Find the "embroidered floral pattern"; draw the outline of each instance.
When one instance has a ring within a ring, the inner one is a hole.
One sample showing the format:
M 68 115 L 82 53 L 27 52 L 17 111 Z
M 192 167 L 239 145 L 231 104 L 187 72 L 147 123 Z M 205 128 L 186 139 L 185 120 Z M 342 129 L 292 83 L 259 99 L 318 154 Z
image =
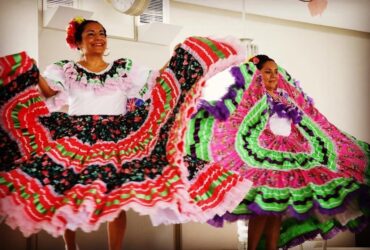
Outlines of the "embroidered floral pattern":
M 40 117 L 40 122 L 48 129 L 51 136 L 55 140 L 65 137 L 76 137 L 85 143 L 93 144 L 99 141 L 112 141 L 116 142 L 126 137 L 130 133 L 137 130 L 142 125 L 146 118 L 150 105 L 150 101 L 148 101 L 139 107 L 135 108 L 132 112 L 128 112 L 124 115 L 117 116 L 101 115 L 92 115 L 70 116 L 65 113 L 54 112 L 49 116 Z
M 178 48 L 175 52 L 169 64 L 169 65 L 175 74 L 178 79 L 182 89 L 185 90 L 189 90 L 191 86 L 193 86 L 194 82 L 203 74 L 203 70 L 199 62 L 190 54 L 183 49 L 182 48 Z M 190 68 L 185 66 L 190 65 Z
M 132 65 L 132 60 L 122 58 L 115 61 L 105 70 L 99 73 L 90 72 L 83 67 L 76 63 L 72 61 L 68 61 L 64 60 L 55 64 L 62 67 L 66 78 L 65 82 L 70 84 L 69 88 L 85 88 L 97 90 L 102 91 L 107 90 L 124 89 L 128 89 L 131 84 L 128 79 L 128 73 L 131 69 Z

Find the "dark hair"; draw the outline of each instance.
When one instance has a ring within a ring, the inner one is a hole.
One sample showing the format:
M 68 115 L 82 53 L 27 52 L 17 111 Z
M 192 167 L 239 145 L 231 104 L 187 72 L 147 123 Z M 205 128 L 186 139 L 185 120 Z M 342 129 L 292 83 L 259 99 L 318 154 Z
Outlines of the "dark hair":
M 82 42 L 82 34 L 87 24 L 88 25 L 90 23 L 95 23 L 100 24 L 103 28 L 105 36 L 106 36 L 106 30 L 98 21 L 92 20 L 84 20 L 83 22 L 77 25 L 76 24 L 76 29 L 74 35 L 75 42 L 76 44 L 80 42 Z
M 257 55 L 253 57 L 248 61 L 251 62 L 255 64 L 258 70 L 261 70 L 264 64 L 269 61 L 275 62 L 274 60 L 266 55 L 260 54 L 261 55 Z

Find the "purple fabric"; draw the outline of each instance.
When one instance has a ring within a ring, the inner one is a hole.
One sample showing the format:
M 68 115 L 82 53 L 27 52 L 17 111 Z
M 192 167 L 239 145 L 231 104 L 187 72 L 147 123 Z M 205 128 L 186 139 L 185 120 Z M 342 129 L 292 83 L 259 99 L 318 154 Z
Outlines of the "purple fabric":
M 235 99 L 235 98 L 237 95 L 236 90 L 231 87 L 229 87 L 228 91 L 223 98 L 223 100 L 228 99 Z
M 280 215 L 286 214 L 299 220 L 304 220 L 311 216 L 314 209 L 318 209 L 320 213 L 328 215 L 334 215 L 343 212 L 348 204 L 352 199 L 356 199 L 355 195 L 360 197 L 364 190 L 360 189 L 349 194 L 345 197 L 341 206 L 331 209 L 324 209 L 319 206 L 318 202 L 314 201 L 314 205 L 310 210 L 305 213 L 301 214 L 294 210 L 293 206 L 288 206 L 287 209 L 282 212 L 277 212 L 265 211 L 256 203 L 248 204 L 248 208 L 253 214 L 244 214 L 238 215 L 230 213 L 225 213 L 222 217 L 218 216 L 218 217 L 211 220 L 208 223 L 217 227 L 222 227 L 224 222 L 224 221 L 233 222 L 240 220 L 247 220 L 254 216 L 259 215 Z M 349 228 L 346 226 L 337 225 L 331 229 L 325 234 L 320 230 L 318 229 L 314 231 L 303 234 L 295 238 L 284 246 L 283 245 L 283 249 L 287 249 L 298 245 L 308 240 L 312 240 L 319 234 L 321 234 L 322 238 L 326 240 L 334 237 L 339 233 L 348 229 L 354 233 L 359 232 L 364 229 L 369 222 L 364 218 L 356 228 Z
M 309 104 L 314 105 L 314 101 L 313 98 L 312 98 L 309 96 L 307 96 L 307 101 L 308 99 Z
M 319 230 L 315 230 L 315 231 L 310 232 L 302 235 L 296 238 L 295 238 L 284 246 L 283 247 L 284 250 L 291 248 L 295 246 L 299 245 L 308 240 L 314 240 L 312 239 L 316 238 L 320 231 Z
M 222 121 L 226 120 L 229 115 L 230 115 L 229 111 L 224 103 L 220 101 L 217 101 L 215 105 L 210 104 L 210 103 L 204 100 L 201 100 L 199 105 L 198 110 L 202 110 L 201 109 L 205 110 L 212 115 L 218 120 L 222 120 Z
M 345 231 L 347 228 L 344 226 L 337 226 L 333 228 L 329 231 L 329 232 L 325 234 L 321 233 L 321 237 L 325 240 L 331 239 L 332 238 L 339 233 Z
M 244 87 L 245 81 L 244 83 L 244 78 L 241 72 L 239 67 L 234 67 L 230 70 L 235 79 L 235 83 L 230 86 L 229 87 L 227 93 L 220 99 L 222 100 L 217 101 L 215 105 L 210 104 L 207 100 L 202 100 L 201 99 L 199 107 L 198 105 L 198 110 L 202 110 L 201 109 L 205 110 L 212 115 L 218 120 L 225 121 L 230 115 L 230 113 L 225 103 L 226 100 L 232 100 L 234 104 L 235 103 L 235 99 L 237 95 L 236 89 L 240 89 Z
M 275 114 L 276 113 L 280 118 L 284 118 L 291 119 L 294 124 L 298 124 L 302 119 L 303 113 L 298 108 L 298 107 L 292 105 L 288 105 L 278 101 L 273 100 L 273 99 L 268 93 L 267 95 L 267 99 L 270 109 L 271 115 Z
M 339 233 L 344 231 L 348 229 L 346 226 L 334 226 L 328 233 L 324 234 L 320 231 L 322 230 L 316 230 L 302 235 L 294 239 L 284 246 L 283 249 L 287 249 L 301 244 L 307 240 L 311 240 L 315 238 L 319 233 L 324 240 L 328 240 L 334 237 Z M 362 220 L 360 226 L 353 230 L 351 229 L 349 230 L 353 233 L 356 233 L 362 231 L 367 225 L 368 224 L 366 220 Z
M 239 67 L 232 67 L 231 70 L 230 69 L 232 75 L 234 76 L 235 80 L 235 87 L 238 89 L 240 89 L 244 87 L 245 83 L 244 77 Z
M 215 227 L 219 228 L 223 227 L 224 223 L 224 218 L 223 216 L 221 217 L 217 215 L 215 217 L 207 221 L 207 223 Z
M 335 208 L 329 209 L 322 208 L 317 201 L 313 201 L 313 206 L 307 212 L 303 213 L 298 213 L 290 204 L 285 210 L 280 212 L 274 211 L 266 211 L 261 208 L 258 204 L 254 202 L 248 205 L 248 209 L 253 213 L 249 214 L 242 214 L 238 215 L 231 213 L 227 212 L 223 216 L 219 216 L 208 221 L 208 223 L 212 225 L 217 224 L 217 227 L 222 227 L 224 221 L 233 222 L 240 219 L 246 220 L 254 216 L 259 215 L 277 215 L 281 216 L 286 214 L 299 220 L 304 220 L 308 218 L 312 215 L 313 210 L 318 210 L 321 214 L 328 215 L 334 215 L 345 211 L 347 206 L 351 201 L 365 192 L 366 191 L 361 189 L 353 192 L 347 195 L 344 199 L 341 205 Z

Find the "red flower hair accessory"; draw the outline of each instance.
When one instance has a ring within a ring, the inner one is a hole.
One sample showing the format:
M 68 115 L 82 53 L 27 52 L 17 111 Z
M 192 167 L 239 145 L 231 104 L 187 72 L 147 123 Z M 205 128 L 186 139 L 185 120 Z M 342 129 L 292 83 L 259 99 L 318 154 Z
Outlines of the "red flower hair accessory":
M 257 65 L 260 61 L 258 57 L 253 57 L 252 60 L 253 64 Z
M 67 34 L 66 41 L 67 43 L 71 49 L 77 49 L 77 45 L 75 39 L 75 33 L 78 25 L 79 25 L 86 20 L 82 17 L 75 17 L 69 22 L 66 32 L 67 30 Z

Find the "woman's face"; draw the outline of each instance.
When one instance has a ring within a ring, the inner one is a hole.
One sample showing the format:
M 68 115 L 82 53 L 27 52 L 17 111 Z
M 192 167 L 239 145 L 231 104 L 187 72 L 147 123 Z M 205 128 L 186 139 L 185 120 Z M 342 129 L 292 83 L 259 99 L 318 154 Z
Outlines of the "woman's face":
M 78 44 L 79 48 L 83 51 L 84 55 L 103 55 L 105 50 L 106 50 L 107 45 L 106 34 L 102 25 L 98 23 L 92 22 L 90 23 L 89 23 L 84 27 L 84 31 L 82 33 L 82 39 L 81 43 Z
M 278 68 L 276 63 L 272 61 L 268 61 L 264 63 L 264 64 L 260 71 L 261 71 L 263 82 L 265 86 L 266 90 L 271 91 L 276 90 L 278 82 Z

